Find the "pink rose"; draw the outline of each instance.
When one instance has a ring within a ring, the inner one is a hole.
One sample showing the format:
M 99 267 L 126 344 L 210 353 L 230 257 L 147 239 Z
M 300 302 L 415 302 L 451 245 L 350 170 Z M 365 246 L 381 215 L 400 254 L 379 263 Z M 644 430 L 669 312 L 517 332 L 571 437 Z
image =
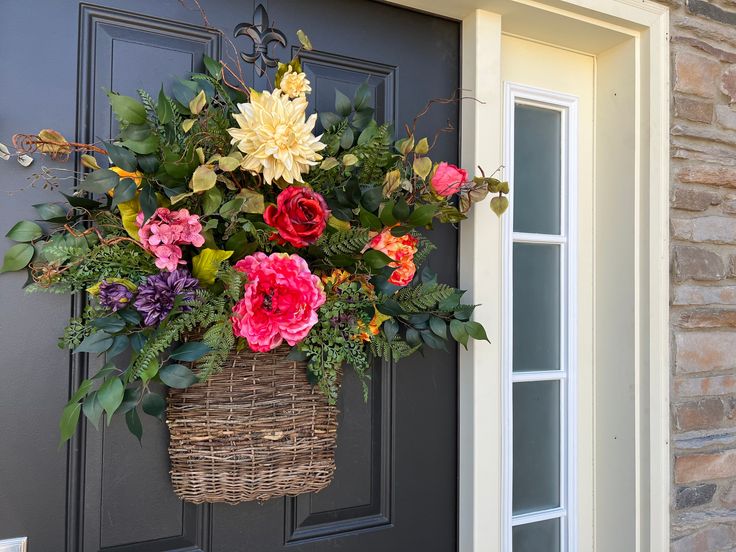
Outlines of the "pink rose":
M 325 229 L 330 212 L 326 203 L 321 195 L 306 187 L 290 186 L 281 191 L 277 198 L 277 206 L 269 205 L 263 214 L 264 220 L 267 224 L 277 229 L 278 235 L 277 240 L 282 243 L 288 243 L 295 247 L 303 247 L 315 242 L 321 235 Z
M 437 167 L 431 181 L 431 185 L 433 189 L 438 195 L 446 197 L 454 194 L 461 190 L 462 184 L 468 180 L 468 175 L 466 171 L 446 162 L 441 162 Z
M 284 339 L 290 345 L 294 345 L 305 338 L 318 319 L 317 309 L 327 300 L 320 279 L 311 273 L 305 260 L 297 255 L 289 255 L 285 253 L 274 253 L 268 256 L 260 251 L 237 262 L 234 268 L 246 274 L 248 280 L 243 298 L 233 307 L 233 315 L 231 319 L 234 335 L 246 338 L 251 349 L 260 352 L 265 352 L 278 347 Z

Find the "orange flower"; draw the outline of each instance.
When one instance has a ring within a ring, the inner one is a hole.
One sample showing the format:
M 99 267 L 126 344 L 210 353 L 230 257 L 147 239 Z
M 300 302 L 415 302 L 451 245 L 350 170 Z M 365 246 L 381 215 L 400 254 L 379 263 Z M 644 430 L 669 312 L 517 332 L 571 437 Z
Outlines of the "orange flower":
M 418 242 L 417 238 L 409 234 L 398 237 L 391 235 L 391 228 L 385 228 L 382 232 L 374 237 L 367 247 L 380 251 L 393 260 L 388 266 L 395 268 L 391 276 L 388 281 L 399 286 L 404 286 L 410 283 L 413 278 L 416 271 L 416 267 L 413 261 L 414 255 L 417 251 L 417 246 Z

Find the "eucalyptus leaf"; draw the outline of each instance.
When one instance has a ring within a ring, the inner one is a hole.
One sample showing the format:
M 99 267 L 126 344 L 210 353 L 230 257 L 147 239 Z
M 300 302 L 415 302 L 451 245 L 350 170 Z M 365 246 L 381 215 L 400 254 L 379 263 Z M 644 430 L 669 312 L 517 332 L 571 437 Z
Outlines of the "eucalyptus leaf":
M 125 416 L 126 424 L 130 432 L 141 442 L 143 432 L 143 428 L 138 414 L 135 408 L 126 412 Z
M 97 331 L 84 338 L 80 344 L 74 351 L 74 353 L 80 353 L 84 352 L 91 353 L 101 353 L 106 351 L 113 345 L 113 337 L 105 331 Z
M 103 409 L 107 413 L 108 419 L 108 425 L 109 425 L 111 417 L 121 404 L 122 403 L 125 390 L 122 382 L 119 378 L 115 377 L 104 382 L 97 391 L 97 396 Z
M 186 388 L 192 385 L 198 381 L 197 377 L 190 369 L 183 365 L 179 364 L 170 364 L 163 367 L 159 370 L 158 375 L 162 382 L 168 386 L 174 388 Z
M 171 358 L 176 360 L 190 362 L 195 361 L 211 351 L 211 348 L 203 342 L 191 341 L 181 345 L 173 351 L 170 355 Z

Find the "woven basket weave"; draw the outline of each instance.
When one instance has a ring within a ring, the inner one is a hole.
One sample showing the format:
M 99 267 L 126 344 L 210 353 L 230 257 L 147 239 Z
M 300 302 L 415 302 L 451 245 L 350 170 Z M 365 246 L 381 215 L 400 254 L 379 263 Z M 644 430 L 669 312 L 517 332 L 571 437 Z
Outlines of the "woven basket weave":
M 194 503 L 211 502 L 236 503 L 319 491 L 331 482 L 335 468 L 335 453 L 337 422 L 337 408 L 329 405 L 323 394 L 309 383 L 303 363 L 286 359 L 288 348 L 283 347 L 268 353 L 241 352 L 231 354 L 224 369 L 207 380 L 185 389 L 171 389 L 168 398 L 167 421 L 170 433 L 171 480 L 176 494 L 185 501 Z

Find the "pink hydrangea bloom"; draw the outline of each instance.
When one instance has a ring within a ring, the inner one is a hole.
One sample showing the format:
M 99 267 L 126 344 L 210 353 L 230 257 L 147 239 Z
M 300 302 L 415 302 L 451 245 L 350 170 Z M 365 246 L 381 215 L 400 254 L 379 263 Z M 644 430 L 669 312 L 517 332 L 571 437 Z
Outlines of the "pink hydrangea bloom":
M 202 228 L 198 215 L 190 214 L 187 209 L 172 211 L 163 207 L 157 209 L 153 215 L 143 224 L 144 216 L 143 212 L 139 212 L 136 219 L 136 223 L 139 229 L 138 234 L 143 247 L 156 257 L 155 263 L 158 268 L 173 271 L 177 269 L 179 264 L 186 264 L 182 259 L 182 251 L 180 245 L 190 244 L 196 247 L 201 247 L 204 243 L 204 238 L 201 234 Z
M 306 261 L 297 254 L 275 253 L 268 256 L 260 251 L 235 263 L 235 269 L 245 273 L 247 277 L 244 296 L 233 308 L 232 324 L 235 335 L 246 338 L 251 349 L 260 352 L 265 352 L 276 348 L 284 340 L 290 345 L 294 345 L 306 337 L 312 327 L 318 320 L 317 309 L 324 304 L 326 298 L 322 284 L 319 278 L 311 273 Z

